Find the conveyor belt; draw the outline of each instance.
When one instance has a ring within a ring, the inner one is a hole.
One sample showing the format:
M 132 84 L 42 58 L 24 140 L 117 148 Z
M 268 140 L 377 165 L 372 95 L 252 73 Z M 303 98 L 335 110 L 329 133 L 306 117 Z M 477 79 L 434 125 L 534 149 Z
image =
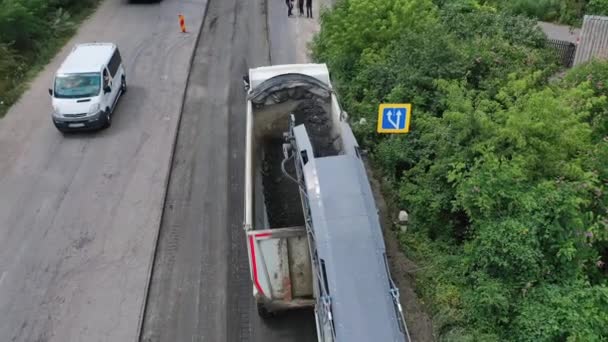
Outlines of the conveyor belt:
M 297 180 L 300 185 L 314 271 L 318 278 L 316 312 L 320 341 L 357 342 L 373 342 L 409 341 L 409 336 L 399 301 L 399 293 L 390 276 L 380 224 L 370 185 L 354 139 L 348 125 L 343 126 L 342 155 L 315 158 L 314 150 L 304 125 L 295 126 L 295 120 L 292 115 L 289 139 L 292 152 L 295 156 Z

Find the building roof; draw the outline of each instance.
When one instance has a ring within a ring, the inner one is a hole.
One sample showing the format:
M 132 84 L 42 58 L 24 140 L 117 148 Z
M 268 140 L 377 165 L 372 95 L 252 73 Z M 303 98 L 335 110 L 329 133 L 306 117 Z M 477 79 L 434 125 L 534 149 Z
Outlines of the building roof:
M 587 62 L 593 59 L 600 59 L 605 60 L 608 56 L 608 17 L 604 16 L 599 16 L 585 15 L 584 17 L 580 40 L 576 51 L 573 65 L 576 66 Z
M 105 64 L 107 64 L 116 48 L 116 45 L 112 43 L 87 43 L 76 45 L 64 61 L 57 72 L 59 74 L 81 73 L 92 72 L 100 72 Z

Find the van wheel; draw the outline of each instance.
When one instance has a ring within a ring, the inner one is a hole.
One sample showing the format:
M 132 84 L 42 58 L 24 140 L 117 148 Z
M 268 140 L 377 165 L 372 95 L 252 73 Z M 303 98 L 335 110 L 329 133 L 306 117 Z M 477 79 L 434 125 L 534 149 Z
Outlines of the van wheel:
M 63 135 L 69 134 L 68 133 L 68 131 L 62 128 L 56 127 L 57 130 Z
M 108 128 L 111 126 L 112 122 L 112 115 L 110 110 L 109 109 L 105 109 L 107 110 L 104 113 L 104 128 Z
M 127 87 L 126 78 L 123 76 L 121 80 L 121 91 L 123 94 L 127 92 Z

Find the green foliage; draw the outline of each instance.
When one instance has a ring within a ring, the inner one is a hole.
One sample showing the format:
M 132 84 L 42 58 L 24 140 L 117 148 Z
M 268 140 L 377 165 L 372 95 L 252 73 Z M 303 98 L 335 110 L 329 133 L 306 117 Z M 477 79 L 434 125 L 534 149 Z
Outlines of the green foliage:
M 540 20 L 578 26 L 582 23 L 582 19 L 584 14 L 590 13 L 604 5 L 605 0 L 513 0 L 509 1 L 497 0 L 485 0 L 484 3 L 494 6 L 517 15 L 521 15 Z
M 24 82 L 28 75 L 36 71 L 37 66 L 44 64 L 56 51 L 68 36 L 74 32 L 75 27 L 72 13 L 79 16 L 90 11 L 99 0 L 0 0 L 0 117 L 18 97 L 22 90 Z
M 608 326 L 608 288 L 604 286 L 592 286 L 586 283 L 576 282 L 570 285 L 562 286 L 551 285 L 531 290 L 523 299 L 520 314 L 514 323 L 513 335 L 516 340 L 523 341 L 606 341 L 606 326 Z
M 39 16 L 39 11 L 37 11 L 37 6 L 44 8 L 45 6 L 44 2 L 39 1 L 35 4 L 29 1 L 13 0 L 3 0 L 0 10 L 0 26 L 1 38 L 3 43 L 13 43 L 16 50 L 20 51 L 24 51 L 35 48 L 37 41 L 45 37 L 47 28 L 45 24 L 44 18 Z
M 380 0 L 354 1 L 342 0 L 331 14 L 327 13 L 323 14 L 321 19 L 325 28 L 321 34 L 316 40 L 315 50 L 319 58 L 332 59 L 335 64 L 336 72 L 352 75 L 359 69 L 359 57 L 367 51 L 373 51 L 381 49 L 387 52 L 387 44 L 406 34 L 410 34 L 424 30 L 424 25 L 432 19 L 432 3 L 428 0 L 411 1 L 407 0 L 396 0 L 386 1 Z M 409 18 L 413 20 L 399 21 L 403 18 Z
M 0 94 L 4 94 L 9 92 L 14 85 L 16 79 L 19 79 L 22 72 L 23 65 L 20 59 L 10 47 L 9 45 L 0 43 Z M 0 112 L 5 105 L 6 104 L 0 103 Z M 0 101 L 3 101 L 2 97 L 0 95 Z
M 530 17 L 537 18 L 547 21 L 554 21 L 560 18 L 561 1 L 557 0 L 538 0 L 534 1 L 528 0 L 518 0 L 510 2 L 509 8 L 513 13 L 526 15 Z
M 606 0 L 590 0 L 587 6 L 587 13 L 593 15 L 608 15 L 608 1 Z
M 571 87 L 586 84 L 592 90 L 596 100 L 589 109 L 590 114 L 589 121 L 593 128 L 595 141 L 599 141 L 608 135 L 608 107 L 605 106 L 606 97 L 608 97 L 608 64 L 600 61 L 592 61 L 584 65 L 571 71 L 566 77 L 564 81 L 565 86 Z
M 345 108 L 354 119 L 353 129 L 395 192 L 389 195 L 410 211 L 411 231 L 403 239 L 404 248 L 422 264 L 417 280 L 421 296 L 432 303 L 435 325 L 442 340 L 451 341 L 591 341 L 608 339 L 605 326 L 608 249 L 608 199 L 605 192 L 608 181 L 608 63 L 594 62 L 570 71 L 563 80 L 550 85 L 547 80 L 556 70 L 556 62 L 547 55 L 543 36 L 532 20 L 473 1 L 341 0 L 334 11 L 325 13 L 313 49 L 316 60 L 328 63 Z M 376 108 L 380 102 L 410 102 L 415 105 L 410 135 L 382 136 L 375 134 Z M 349 29 L 364 20 L 378 23 L 366 31 Z M 391 26 L 396 22 L 408 23 L 399 27 Z M 579 301 L 569 308 L 569 301 Z
M 583 16 L 586 12 L 586 7 L 588 0 L 562 0 L 560 3 L 560 15 L 559 20 L 561 23 L 574 25 L 579 26 L 581 25 Z

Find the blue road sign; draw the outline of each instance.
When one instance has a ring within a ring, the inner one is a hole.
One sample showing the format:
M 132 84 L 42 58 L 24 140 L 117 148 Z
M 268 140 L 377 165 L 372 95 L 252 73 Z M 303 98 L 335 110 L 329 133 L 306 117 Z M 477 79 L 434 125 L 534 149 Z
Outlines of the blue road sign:
M 377 133 L 408 133 L 411 119 L 411 104 L 381 104 L 378 113 L 378 120 Z

